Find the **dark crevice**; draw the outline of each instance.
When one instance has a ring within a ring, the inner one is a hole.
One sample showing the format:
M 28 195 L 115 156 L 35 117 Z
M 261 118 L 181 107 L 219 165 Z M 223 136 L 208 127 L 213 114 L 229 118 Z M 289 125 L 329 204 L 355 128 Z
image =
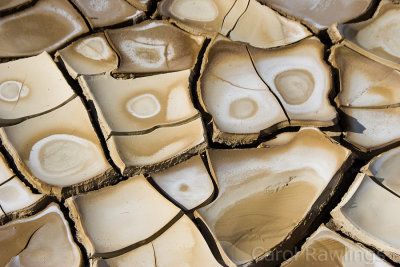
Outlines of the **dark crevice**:
M 4 215 L 5 216 L 7 217 L 8 216 L 6 212 L 4 210 L 2 206 L 0 204 L 0 210 Z
M 147 180 L 151 185 L 155 189 L 165 198 L 181 210 L 186 214 L 188 213 L 188 211 L 182 204 L 177 201 L 165 191 L 158 185 L 150 175 L 146 175 Z
M 13 7 L 0 11 L 0 18 L 13 14 L 19 12 L 24 11 L 24 10 L 29 8 L 35 5 L 39 0 L 30 0 L 29 2 L 25 3 L 22 4 L 15 7 Z
M 391 265 L 391 266 L 400 267 L 400 264 L 395 262 L 387 256 L 384 253 L 369 245 L 362 243 L 363 246 L 370 250 L 377 256 L 385 261 Z M 357 240 L 347 235 L 340 231 L 334 231 L 338 234 L 342 237 L 342 238 L 347 239 L 355 243 L 356 244 L 360 244 L 360 241 Z
M 353 19 L 346 22 L 346 24 L 349 23 L 355 23 L 367 20 L 371 18 L 373 18 L 372 17 L 376 11 L 381 1 L 382 0 L 372 0 L 371 4 L 370 5 L 365 12 L 356 18 Z
M 75 222 L 71 219 L 69 210 L 66 206 L 65 204 L 65 200 L 62 200 L 62 202 L 60 202 L 56 199 L 54 199 L 54 202 L 56 202 L 64 216 L 64 217 L 67 222 L 71 232 L 74 241 L 82 252 L 82 260 L 84 264 L 84 266 L 91 266 L 89 262 L 88 252 L 87 251 L 85 247 L 78 239 L 77 229 L 75 225 Z
M 72 6 L 84 21 L 90 32 L 92 29 L 91 25 L 90 23 L 84 14 L 81 10 L 74 2 L 75 1 L 69 0 L 67 0 Z
M 194 221 L 197 227 L 204 238 L 214 257 L 217 261 L 219 263 L 224 267 L 228 267 L 225 262 L 216 243 L 215 242 L 214 238 L 204 221 L 199 218 L 195 218 Z
M 211 203 L 217 198 L 219 194 L 219 190 L 217 177 L 215 177 L 213 168 L 212 164 L 208 151 L 206 151 L 200 154 L 200 155 L 204 165 L 206 168 L 210 178 L 212 181 L 214 189 L 213 193 L 209 200 L 207 200 L 201 205 L 197 208 L 200 208 L 207 205 Z
M 191 72 L 189 80 L 189 86 L 191 99 L 193 104 L 196 109 L 200 112 L 205 129 L 206 132 L 207 142 L 209 146 L 212 142 L 211 138 L 213 130 L 212 127 L 212 116 L 206 112 L 203 108 L 200 103 L 199 94 L 198 90 L 200 90 L 200 82 L 201 71 L 205 57 L 206 52 L 211 42 L 211 39 L 205 39 L 201 48 L 197 56 L 196 62 Z

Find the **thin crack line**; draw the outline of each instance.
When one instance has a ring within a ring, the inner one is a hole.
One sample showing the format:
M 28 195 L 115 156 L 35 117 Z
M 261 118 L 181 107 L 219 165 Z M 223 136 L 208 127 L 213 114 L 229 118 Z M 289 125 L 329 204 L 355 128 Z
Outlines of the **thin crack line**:
M 226 18 L 230 13 L 236 4 L 238 0 L 235 0 L 235 1 L 228 11 L 225 15 L 221 24 L 220 31 L 221 32 Z
M 14 175 L 4 181 L 0 183 L 0 187 L 1 186 L 7 183 L 12 180 L 12 179 L 16 177 L 15 173 Z
M 175 216 L 160 229 L 154 233 L 154 234 L 142 240 L 123 248 L 110 252 L 104 252 L 96 253 L 91 257 L 94 258 L 101 258 L 106 259 L 116 257 L 126 253 L 142 246 L 152 242 L 153 241 L 160 236 L 173 225 L 185 215 L 185 214 L 181 209 Z
M 377 184 L 388 191 L 392 194 L 399 198 L 400 198 L 400 195 L 395 192 L 386 186 L 381 182 L 380 182 L 378 178 L 374 176 L 366 175 L 369 177 Z
M 269 90 L 274 96 L 278 102 L 281 107 L 281 108 L 285 115 L 290 125 L 291 121 L 291 120 L 288 115 L 281 101 L 277 95 L 273 92 L 265 81 L 259 73 L 252 56 L 247 45 L 246 46 L 246 50 L 248 54 L 252 64 L 255 71 L 259 77 L 267 87 Z
M 155 249 L 153 244 L 151 241 L 150 245 L 151 243 L 153 251 L 154 263 L 155 267 L 157 267 L 157 261 Z
M 110 136 L 122 136 L 137 135 L 141 135 L 150 133 L 160 128 L 167 128 L 172 127 L 181 126 L 196 120 L 197 119 L 201 117 L 200 113 L 196 113 L 196 114 L 186 119 L 175 122 L 157 125 L 147 129 L 138 131 L 131 131 L 123 132 L 115 131 L 111 131 Z M 109 138 L 108 136 L 107 141 Z
M 212 73 L 210 73 L 210 75 L 222 81 L 223 82 L 230 84 L 230 85 L 241 89 L 255 91 L 263 91 L 266 89 L 256 89 L 244 87 L 237 85 L 233 84 L 233 83 L 226 80 L 220 77 L 219 76 Z M 264 81 L 263 83 L 265 84 Z
M 239 21 L 246 12 L 248 9 L 250 2 L 250 0 L 248 0 L 247 6 L 246 7 L 242 14 L 239 16 L 231 30 L 230 29 L 226 35 L 229 39 L 230 37 L 231 32 L 235 29 Z

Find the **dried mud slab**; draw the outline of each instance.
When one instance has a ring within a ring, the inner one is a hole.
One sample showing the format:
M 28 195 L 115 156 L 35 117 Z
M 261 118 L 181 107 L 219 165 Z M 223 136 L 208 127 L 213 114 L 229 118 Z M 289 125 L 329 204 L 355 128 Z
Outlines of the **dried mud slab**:
M 77 267 L 82 266 L 82 258 L 80 250 L 73 240 L 73 238 L 67 222 L 64 218 L 62 213 L 56 204 L 51 204 L 46 209 L 35 215 L 27 218 L 16 220 L 0 227 L 0 236 L 2 237 L 0 241 L 0 266 L 37 266 L 50 267 L 54 266 L 71 267 Z
M 380 3 L 374 15 L 371 19 L 357 23 L 340 25 L 334 25 L 329 29 L 329 33 L 333 41 L 339 41 L 344 38 L 344 42 L 347 46 L 368 57 L 383 64 L 387 65 L 400 71 L 400 48 L 399 50 L 400 38 L 398 33 L 400 30 L 400 8 L 399 4 L 388 0 L 383 0 Z
M 219 194 L 216 200 L 210 204 L 198 210 L 230 258 L 237 264 L 246 264 L 256 259 L 260 260 L 271 252 L 279 244 L 283 244 L 289 237 L 292 242 L 301 238 L 298 233 L 309 227 L 310 223 L 318 214 L 335 190 L 344 170 L 349 162 L 350 151 L 335 143 L 317 129 L 311 128 L 304 128 L 291 139 L 281 145 L 270 148 L 261 148 L 233 150 L 210 150 L 210 158 L 219 184 Z
M 308 267 L 331 266 L 329 267 L 340 266 L 346 267 L 355 266 L 365 266 L 387 267 L 392 266 L 380 258 L 368 249 L 361 245 L 343 237 L 323 225 L 321 225 L 306 241 L 299 252 L 293 257 L 282 264 L 281 267 L 302 267 L 306 266 Z
M 341 0 L 337 1 L 321 0 L 301 0 L 303 1 L 295 0 L 258 0 L 261 2 L 284 13 L 290 17 L 292 16 L 306 24 L 316 33 L 327 28 L 334 23 L 343 23 L 359 17 L 369 9 L 373 2 L 372 0 Z
M 39 0 L 36 4 L 22 11 L 0 18 L 0 35 L 5 37 L 0 44 L 0 57 L 16 57 L 36 55 L 44 51 L 51 52 L 55 50 L 74 38 L 89 31 L 83 19 L 79 14 L 67 0 Z
M 213 141 L 231 144 L 250 143 L 256 139 L 261 132 L 268 133 L 288 125 L 302 125 L 325 126 L 333 125 L 336 118 L 336 111 L 329 101 L 328 97 L 331 87 L 331 75 L 329 67 L 323 60 L 323 44 L 315 38 L 309 38 L 294 45 L 273 49 L 260 49 L 236 43 L 219 36 L 213 42 L 206 52 L 206 58 L 203 63 L 201 75 L 197 90 L 202 108 L 213 117 Z
M 168 167 L 176 164 L 197 153 L 205 150 L 206 146 L 205 132 L 201 118 L 199 116 L 195 119 L 180 125 L 175 126 L 158 128 L 148 133 L 138 135 L 120 134 L 111 136 L 107 141 L 111 156 L 113 160 L 121 170 L 124 175 L 129 175 L 142 173 L 159 171 Z
M 156 190 L 147 181 L 143 176 L 135 176 L 114 186 L 101 189 L 67 199 L 66 204 L 70 210 L 70 216 L 75 221 L 78 232 L 78 238 L 84 245 L 88 252 L 90 257 L 103 257 L 107 258 L 117 256 L 139 246 L 148 239 L 152 239 L 153 236 L 158 236 L 160 232 L 164 232 L 167 224 L 177 221 L 183 214 L 180 210 L 166 199 Z
M 192 118 L 198 116 L 198 112 L 194 107 L 191 101 L 189 82 L 190 70 L 176 72 L 133 79 L 116 79 L 109 75 L 87 76 L 80 77 L 79 81 L 86 97 L 94 102 L 98 115 L 101 127 L 106 138 L 114 133 L 139 134 L 146 134 L 157 128 L 183 124 L 183 122 Z
M 75 97 L 75 93 L 66 81 L 60 71 L 47 53 L 45 52 L 37 56 L 18 60 L 0 64 L 0 126 L 4 126 L 18 123 L 26 119 L 46 113 L 66 103 Z
M 337 97 L 336 101 L 339 106 L 362 108 L 363 107 L 384 107 L 400 105 L 400 72 L 393 69 L 368 58 L 341 44 L 335 46 L 331 49 L 330 62 L 339 70 L 340 84 L 340 92 Z
M 260 131 L 270 128 L 279 128 L 280 124 L 285 123 L 287 118 L 278 101 L 269 89 L 265 83 L 261 80 L 253 66 L 245 45 L 237 44 L 223 37 L 219 37 L 214 40 L 206 55 L 206 59 L 203 64 L 203 69 L 198 86 L 198 90 L 199 98 L 204 110 L 213 116 L 213 123 L 215 131 L 213 135 L 213 140 L 226 139 L 226 142 L 235 142 L 235 134 L 252 135 L 249 139 L 256 139 Z
M 352 185 L 337 207 L 331 213 L 333 219 L 333 223 L 343 232 L 352 238 L 365 244 L 373 247 L 382 252 L 395 262 L 400 263 L 400 235 L 398 230 L 400 226 L 400 200 L 399 196 L 394 194 L 383 187 L 366 174 L 360 173 L 356 178 Z
M 234 6 L 237 1 L 239 6 L 244 1 L 227 0 L 206 0 L 202 1 L 190 0 L 164 0 L 159 3 L 158 10 L 161 15 L 172 18 L 173 22 L 176 23 L 187 31 L 191 32 L 195 31 L 195 33 L 207 33 L 211 35 L 217 32 L 219 32 L 224 22 L 224 18 L 227 16 L 231 9 L 236 10 Z M 245 8 L 244 8 L 239 8 L 243 13 Z M 238 17 L 242 13 L 237 13 Z
M 193 210 L 202 205 L 203 205 L 213 197 L 214 191 L 213 176 L 212 178 L 200 155 L 197 155 L 184 162 L 160 172 L 153 173 L 151 176 L 153 180 L 163 191 L 186 209 L 189 210 Z
M 388 146 L 400 140 L 400 130 L 398 126 L 400 122 L 400 107 L 386 108 L 363 108 L 361 109 L 342 107 L 342 111 L 344 112 L 343 120 L 346 125 L 346 130 L 344 139 L 349 143 L 362 152 L 367 152 Z
M 362 171 L 372 177 L 373 177 L 389 190 L 396 194 L 400 195 L 400 181 L 399 177 L 400 169 L 400 147 L 397 147 L 381 154 L 372 159 L 365 167 L 363 167 Z
M 27 120 L 14 126 L 5 127 L 0 130 L 2 140 L 5 146 L 15 161 L 22 174 L 37 188 L 44 193 L 59 196 L 67 196 L 73 193 L 90 190 L 94 185 L 98 186 L 106 182 L 116 175 L 104 156 L 102 148 L 89 119 L 87 112 L 79 98 L 76 98 L 67 104 L 47 114 Z
M 235 24 L 227 36 L 234 41 L 244 42 L 256 47 L 263 48 L 267 48 L 281 46 L 296 42 L 311 35 L 311 33 L 302 25 L 296 22 L 281 16 L 270 8 L 262 5 L 255 0 L 248 0 L 248 4 L 246 10 L 237 19 Z M 246 0 L 238 0 L 237 3 L 240 2 L 247 2 Z
M 70 76 L 75 79 L 81 75 L 89 75 L 100 74 L 108 72 L 108 73 L 118 67 L 118 57 L 109 44 L 103 33 L 97 33 L 84 38 L 82 38 L 74 42 L 62 50 L 57 51 L 56 56 L 60 62 L 62 61 Z
M 400 139 L 400 132 L 397 126 L 400 121 L 400 92 L 399 88 L 400 84 L 400 73 L 393 69 L 368 58 L 347 47 L 347 45 L 342 43 L 333 47 L 329 60 L 339 71 L 340 83 L 340 92 L 335 100 L 343 113 L 342 119 L 345 124 L 345 140 L 351 144 L 357 149 L 363 152 L 379 149 L 394 143 Z
M 133 26 L 112 30 L 106 30 L 106 34 L 120 58 L 119 67 L 114 71 L 117 73 L 132 73 L 139 74 L 178 71 L 193 68 L 196 61 L 198 53 L 204 41 L 204 37 L 189 34 L 173 26 L 165 21 L 149 20 Z
M 161 14 L 170 18 L 181 27 L 190 32 L 200 33 L 212 36 L 218 32 L 229 37 L 233 40 L 248 43 L 254 46 L 263 48 L 274 47 L 291 43 L 296 42 L 310 35 L 310 33 L 305 27 L 298 23 L 281 16 L 266 6 L 264 6 L 254 0 L 223 1 L 217 0 L 198 1 L 190 0 L 163 0 L 158 7 Z
M 265 50 L 249 47 L 249 53 L 257 71 L 262 79 L 279 99 L 289 118 L 292 124 L 310 124 L 314 126 L 328 126 L 333 125 L 336 118 L 336 112 L 334 107 L 330 104 L 328 96 L 332 86 L 332 80 L 330 68 L 324 61 L 324 46 L 317 37 L 312 37 L 291 45 L 275 49 Z
M 93 267 L 108 266 L 182 266 L 202 267 L 207 266 L 227 266 L 226 263 L 222 264 L 215 259 L 202 235 L 193 223 L 187 216 L 184 215 L 160 235 L 153 240 L 133 250 L 114 258 L 110 258 L 102 260 L 94 260 Z M 228 266 L 234 266 L 231 262 Z
M 85 16 L 90 24 L 91 28 L 96 28 L 114 25 L 129 21 L 135 21 L 145 16 L 143 11 L 138 10 L 134 7 L 124 0 L 72 0 L 75 4 L 82 12 Z

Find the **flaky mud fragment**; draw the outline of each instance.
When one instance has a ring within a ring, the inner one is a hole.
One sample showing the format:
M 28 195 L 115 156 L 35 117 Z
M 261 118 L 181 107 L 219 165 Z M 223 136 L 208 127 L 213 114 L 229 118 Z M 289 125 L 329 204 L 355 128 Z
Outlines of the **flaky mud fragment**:
M 322 266 L 331 267 L 344 266 L 342 267 L 358 265 L 356 266 L 364 266 L 389 267 L 391 265 L 381 259 L 363 246 L 341 236 L 323 225 L 321 225 L 306 241 L 299 252 L 293 257 L 282 264 L 281 267 L 302 267 L 306 266 L 311 267 L 317 267 Z
M 114 186 L 105 188 L 69 198 L 66 202 L 71 212 L 70 215 L 75 222 L 78 232 L 78 238 L 85 246 L 90 256 L 103 257 L 113 257 L 114 254 L 119 255 L 130 250 L 129 247 L 138 247 L 134 244 L 139 244 L 152 236 L 162 229 L 166 224 L 177 216 L 180 210 L 167 200 L 150 185 L 143 176 L 135 176 Z
M 16 177 L 1 185 L 0 186 L 0 205 L 3 211 L 7 214 L 15 213 L 20 210 L 30 207 L 41 200 L 44 196 L 41 194 L 33 194 L 29 188 L 25 185 Z
M 255 47 L 263 48 L 267 48 L 281 46 L 296 42 L 311 35 L 311 34 L 305 27 L 298 23 L 280 15 L 268 7 L 262 5 L 255 0 L 248 0 L 248 5 L 244 13 L 239 16 L 235 24 L 229 33 L 228 37 L 235 41 L 247 43 Z M 247 0 L 238 0 L 237 3 L 242 2 L 247 2 Z
M 82 266 L 82 258 L 80 250 L 73 240 L 73 238 L 67 222 L 64 218 L 62 213 L 56 204 L 51 204 L 43 211 L 33 216 L 27 218 L 16 220 L 0 227 L 0 236 L 2 237 L 0 241 L 0 266 L 37 266 L 50 267 L 54 266 L 71 267 L 77 267 Z
M 400 121 L 400 92 L 399 88 L 400 84 L 400 73 L 392 68 L 375 61 L 349 48 L 346 42 L 333 46 L 329 60 L 339 70 L 340 84 L 340 92 L 335 100 L 343 113 L 342 121 L 344 122 L 345 128 L 344 139 L 351 144 L 357 149 L 363 152 L 367 152 L 388 146 L 398 141 L 400 137 L 400 132 L 397 126 Z
M 162 190 L 188 210 L 194 209 L 210 199 L 214 192 L 214 187 L 212 179 L 200 155 L 197 155 L 184 162 L 160 172 L 152 173 L 151 176 L 154 181 Z
M 62 61 L 70 76 L 75 79 L 80 75 L 89 75 L 100 74 L 114 70 L 118 65 L 118 55 L 113 51 L 103 33 L 97 33 L 78 40 L 61 50 L 57 51 L 56 56 Z
M 15 124 L 28 118 L 40 115 L 50 111 L 64 104 L 73 98 L 75 94 L 56 65 L 48 54 L 45 52 L 37 56 L 0 64 L 0 126 Z
M 346 45 L 360 53 L 365 55 L 370 58 L 400 71 L 400 48 L 399 50 L 400 38 L 398 34 L 400 30 L 400 6 L 388 0 L 382 0 L 374 15 L 371 19 L 357 23 L 340 25 L 333 25 L 330 29 L 331 38 L 335 41 L 343 38 Z
M 337 1 L 321 0 L 301 0 L 303 1 L 295 0 L 259 0 L 259 1 L 280 11 L 286 14 L 290 17 L 291 16 L 295 17 L 309 26 L 313 31 L 317 33 L 321 30 L 328 28 L 332 23 L 342 23 L 349 21 L 358 17 L 367 11 L 369 7 L 373 4 L 373 0 L 341 0 Z
M 202 121 L 199 117 L 184 124 L 167 127 L 162 127 L 148 133 L 137 135 L 127 135 L 123 134 L 117 135 L 112 135 L 107 142 L 113 160 L 125 175 L 141 173 L 160 170 L 168 166 L 168 162 L 175 161 L 176 164 L 184 160 L 185 154 L 194 154 L 205 149 L 206 143 L 205 134 Z
M 144 16 L 143 12 L 138 10 L 134 7 L 124 0 L 72 0 L 75 4 L 82 12 L 85 16 L 89 22 L 92 28 L 102 27 L 115 25 L 123 22 L 130 21 L 134 21 Z
M 283 145 L 267 149 L 265 148 L 233 150 L 210 150 L 210 157 L 219 183 L 219 194 L 216 200 L 203 208 L 198 210 L 216 236 L 227 254 L 236 264 L 244 264 L 250 262 L 284 241 L 313 208 L 313 203 L 318 199 L 325 188 L 335 176 L 342 165 L 350 155 L 350 151 L 334 143 L 316 129 L 308 128 L 302 130 L 288 142 Z M 325 200 L 317 205 L 323 205 L 330 196 L 325 196 Z
M 84 90 L 84 94 L 95 103 L 96 109 L 104 135 L 108 137 L 114 133 L 144 134 L 158 128 L 176 124 L 178 125 L 198 114 L 191 101 L 189 82 L 190 70 L 176 72 L 133 79 L 116 79 L 109 75 L 89 76 L 83 76 L 79 78 L 79 82 Z
M 2 38 L 0 45 L 0 57 L 16 57 L 36 55 L 44 51 L 51 52 L 63 45 L 74 38 L 88 31 L 85 21 L 67 0 L 39 0 L 35 5 L 19 12 L 0 18 L 0 35 L 7 38 Z
M 367 245 L 371 246 L 382 252 L 395 262 L 400 263 L 400 235 L 398 231 L 400 219 L 400 197 L 389 191 L 374 181 L 366 174 L 360 173 L 340 203 L 331 213 L 333 219 L 333 223 L 343 232 L 356 240 L 360 241 Z
M 118 68 L 114 71 L 117 73 L 133 73 L 137 74 L 167 72 L 191 69 L 194 65 L 197 59 L 197 55 L 204 41 L 204 37 L 189 34 L 173 26 L 165 21 L 149 20 L 133 26 L 112 30 L 107 30 L 106 34 L 119 56 L 120 60 Z
M 382 148 L 390 145 L 400 140 L 400 129 L 398 126 L 400 122 L 400 107 L 382 108 L 362 108 L 358 109 L 354 108 L 342 107 L 342 111 L 344 112 L 343 120 L 346 126 L 346 131 L 344 134 L 344 139 L 362 152 L 366 152 Z
M 20 171 L 36 188 L 45 193 L 60 196 L 65 193 L 70 194 L 75 190 L 79 191 L 83 189 L 90 190 L 90 188 L 82 188 L 85 183 L 90 183 L 92 179 L 97 179 L 99 183 L 111 176 L 112 169 L 105 157 L 99 141 L 89 119 L 88 114 L 79 98 L 76 98 L 64 106 L 44 115 L 27 120 L 14 126 L 5 127 L 0 130 L 4 144 L 14 159 Z
M 365 173 L 377 179 L 377 181 L 387 187 L 387 188 L 400 196 L 400 181 L 399 177 L 400 169 L 400 147 L 396 147 L 373 158 L 362 170 Z
M 336 101 L 340 106 L 355 107 L 359 108 L 364 107 L 382 107 L 400 104 L 400 72 L 393 69 L 368 58 L 356 52 L 342 44 L 333 47 L 331 51 L 330 60 L 335 67 L 339 69 L 340 83 L 340 87 L 341 91 L 337 97 Z

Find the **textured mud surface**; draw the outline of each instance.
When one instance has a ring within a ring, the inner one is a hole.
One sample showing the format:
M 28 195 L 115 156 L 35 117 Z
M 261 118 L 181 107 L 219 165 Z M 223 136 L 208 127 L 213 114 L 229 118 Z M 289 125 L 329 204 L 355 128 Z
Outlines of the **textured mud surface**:
M 296 266 L 400 266 L 400 6 L 397 1 L 351 0 L 329 1 L 235 0 L 7 0 L 0 4 L 0 266 L 99 266 Z

